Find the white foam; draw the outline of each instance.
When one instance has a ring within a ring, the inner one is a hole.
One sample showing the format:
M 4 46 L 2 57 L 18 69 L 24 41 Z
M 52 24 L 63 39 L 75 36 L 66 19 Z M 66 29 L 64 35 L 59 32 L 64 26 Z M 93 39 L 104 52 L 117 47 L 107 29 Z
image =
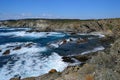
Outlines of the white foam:
M 93 32 L 95 33 L 91 33 L 91 35 L 99 36 L 99 38 L 102 38 L 106 36 L 99 32 Z
M 1 48 L 2 52 L 0 52 L 0 56 L 2 56 L 2 53 L 6 51 L 6 50 L 10 50 L 10 54 L 8 55 L 17 54 L 23 54 L 27 52 L 27 53 L 32 52 L 37 52 L 42 51 L 40 52 L 45 51 L 48 49 L 45 47 L 41 47 L 43 48 L 36 46 L 38 45 L 33 45 L 36 43 L 33 43 L 31 47 L 25 47 L 25 45 L 30 43 L 32 42 L 21 43 L 17 42 L 15 43 L 9 43 L 1 45 L 0 46 L 0 50 Z M 21 46 L 21 49 L 16 50 L 12 50 L 18 46 Z
M 41 38 L 42 37 L 44 38 L 44 37 L 48 37 L 48 36 L 55 36 L 55 37 L 64 37 L 65 35 L 64 33 L 58 33 L 58 32 L 49 32 L 49 33 L 48 32 L 32 32 L 32 33 L 26 32 L 26 31 L 6 32 L 6 33 L 5 32 L 0 33 L 1 36 L 13 36 L 13 37 L 32 37 L 32 38 Z M 48 34 L 47 33 L 48 33 Z
M 0 27 L 0 30 L 30 30 L 30 28 L 14 28 L 4 27 Z
M 10 50 L 14 48 L 14 47 L 19 45 L 19 46 L 23 44 L 24 43 L 19 43 L 15 42 L 17 43 L 8 43 L 1 45 L 0 44 L 0 49 L 3 51 L 0 52 L 0 56 L 2 56 L 2 53 L 6 51 L 6 50 Z
M 45 57 L 41 56 L 42 53 L 41 52 L 47 51 L 47 48 L 45 47 L 41 47 L 34 43 L 31 47 L 25 47 L 26 44 L 30 44 L 28 43 L 6 43 L 8 44 L 0 45 L 0 48 L 5 51 L 6 49 L 10 49 L 11 50 L 10 55 L 13 54 L 14 54 L 16 55 L 12 56 L 12 59 L 17 61 L 13 64 L 11 64 L 11 61 L 8 61 L 7 64 L 6 64 L 1 68 L 0 69 L 0 76 L 1 74 L 0 79 L 3 80 L 8 80 L 16 75 L 18 75 L 22 77 L 23 78 L 27 77 L 36 76 L 42 75 L 46 73 L 50 70 L 52 69 L 56 69 L 57 71 L 61 71 L 66 67 L 67 67 L 68 64 L 63 62 L 61 58 L 61 56 L 60 56 L 56 53 L 52 53 L 49 57 Z M 17 46 L 20 46 L 20 45 L 22 46 L 21 49 L 16 50 L 12 50 Z
M 51 43 L 49 46 L 53 48 L 58 48 L 59 46 L 59 44 L 57 43 Z
M 48 73 L 48 71 L 52 69 L 57 69 L 55 70 L 60 71 L 64 70 L 65 66 L 66 68 L 68 64 L 64 63 L 61 58 L 61 56 L 60 56 L 56 53 L 52 53 L 51 56 L 44 58 L 46 57 L 42 58 L 42 56 L 40 59 L 40 53 L 33 53 L 35 54 L 29 53 L 27 53 L 23 55 L 17 55 L 19 56 L 19 60 L 15 62 L 15 63 L 9 70 L 9 66 L 12 64 L 8 63 L 2 68 L 0 70 L 0 76 L 1 74 L 0 79 L 3 80 L 8 80 L 13 77 L 15 76 L 13 75 L 20 75 L 22 78 L 29 77 L 42 75 L 46 73 Z M 25 62 L 24 63 L 24 64 L 21 63 Z M 39 57 L 36 57 L 37 56 Z
M 99 36 L 99 38 L 102 38 L 106 36 L 100 32 L 93 32 L 91 33 L 76 33 L 79 35 L 90 35 Z
M 80 54 L 88 54 L 89 53 L 98 51 L 106 49 L 102 46 L 98 46 L 100 47 L 97 47 L 92 50 L 86 51 Z

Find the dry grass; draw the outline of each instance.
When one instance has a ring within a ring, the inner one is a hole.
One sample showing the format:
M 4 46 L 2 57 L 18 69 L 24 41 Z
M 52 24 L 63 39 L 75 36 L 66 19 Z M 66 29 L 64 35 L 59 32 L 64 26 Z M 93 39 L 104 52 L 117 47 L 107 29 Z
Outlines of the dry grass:
M 85 76 L 85 80 L 94 80 L 94 76 L 89 74 Z

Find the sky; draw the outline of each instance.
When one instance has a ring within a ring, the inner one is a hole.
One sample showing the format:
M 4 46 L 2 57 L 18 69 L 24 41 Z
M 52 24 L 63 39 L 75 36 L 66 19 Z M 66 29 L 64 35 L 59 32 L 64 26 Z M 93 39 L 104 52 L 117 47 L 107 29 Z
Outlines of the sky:
M 13 19 L 33 18 L 60 18 L 77 19 L 93 19 L 110 18 L 120 18 L 120 0 L 0 0 L 0 20 Z

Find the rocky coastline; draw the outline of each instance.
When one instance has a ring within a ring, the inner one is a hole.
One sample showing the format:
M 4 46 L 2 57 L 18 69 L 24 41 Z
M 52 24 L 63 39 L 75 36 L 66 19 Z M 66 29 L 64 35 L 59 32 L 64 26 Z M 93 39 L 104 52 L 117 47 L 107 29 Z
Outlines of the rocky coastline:
M 106 49 L 102 51 L 94 52 L 88 54 L 82 55 L 78 55 L 70 57 L 62 57 L 63 61 L 70 62 L 72 62 L 72 59 L 70 58 L 74 58 L 80 61 L 81 63 L 77 65 L 72 66 L 68 66 L 64 71 L 60 72 L 58 72 L 54 69 L 50 70 L 48 73 L 41 76 L 35 77 L 31 77 L 22 79 L 19 77 L 9 79 L 12 80 L 119 80 L 120 78 L 120 67 L 119 69 L 120 63 L 120 24 L 120 19 L 109 19 L 91 20 L 50 20 L 52 19 L 48 20 L 44 19 L 40 20 L 39 19 L 33 20 L 29 19 L 31 20 L 16 20 L 0 21 L 0 26 L 4 26 L 9 27 L 9 26 L 14 27 L 28 27 L 28 26 L 33 28 L 33 31 L 29 31 L 27 32 L 32 32 L 37 31 L 35 32 L 44 31 L 58 31 L 67 32 L 71 32 L 71 34 L 75 34 L 79 32 L 82 33 L 99 32 L 105 35 L 105 37 L 101 39 L 101 43 L 102 43 L 105 45 L 107 45 Z M 65 40 L 64 42 L 66 42 Z
M 114 18 L 112 19 L 93 19 L 87 20 L 71 19 L 28 19 L 12 20 L 6 20 L 0 21 L 0 26 L 11 27 L 27 27 L 34 28 L 34 31 L 48 31 L 48 32 L 52 31 L 56 31 L 59 32 L 57 31 L 68 32 L 73 32 L 73 34 L 76 32 L 84 33 L 97 32 L 101 32 L 101 31 L 106 33 L 107 32 L 111 32 L 111 29 L 114 29 L 112 28 L 120 25 L 120 18 Z
M 91 53 L 90 54 L 82 55 L 72 56 L 74 57 L 82 62 L 81 64 L 73 66 L 68 66 L 64 71 L 60 72 L 58 72 L 54 69 L 53 69 L 46 74 L 42 75 L 42 76 L 26 78 L 24 79 L 15 79 L 17 80 L 119 80 L 120 78 L 120 67 L 119 69 L 120 63 L 120 58 L 119 60 L 120 54 L 120 32 L 119 34 L 120 30 L 120 27 L 117 27 L 115 31 L 118 33 L 114 34 L 113 35 L 108 37 L 108 35 L 103 39 L 102 40 L 102 41 L 106 41 L 109 42 L 110 40 L 110 44 L 113 44 L 108 46 L 105 50 Z M 66 59 L 71 61 L 70 57 L 65 58 L 65 57 L 62 59 Z M 10 79 L 13 80 L 14 80 L 14 79 Z

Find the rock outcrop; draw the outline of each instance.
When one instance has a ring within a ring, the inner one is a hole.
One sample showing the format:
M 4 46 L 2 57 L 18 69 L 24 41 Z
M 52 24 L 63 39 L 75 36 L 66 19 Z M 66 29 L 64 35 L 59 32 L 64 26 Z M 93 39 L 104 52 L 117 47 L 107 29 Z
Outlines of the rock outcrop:
M 3 55 L 7 55 L 10 54 L 10 50 L 6 50 L 3 54 Z

